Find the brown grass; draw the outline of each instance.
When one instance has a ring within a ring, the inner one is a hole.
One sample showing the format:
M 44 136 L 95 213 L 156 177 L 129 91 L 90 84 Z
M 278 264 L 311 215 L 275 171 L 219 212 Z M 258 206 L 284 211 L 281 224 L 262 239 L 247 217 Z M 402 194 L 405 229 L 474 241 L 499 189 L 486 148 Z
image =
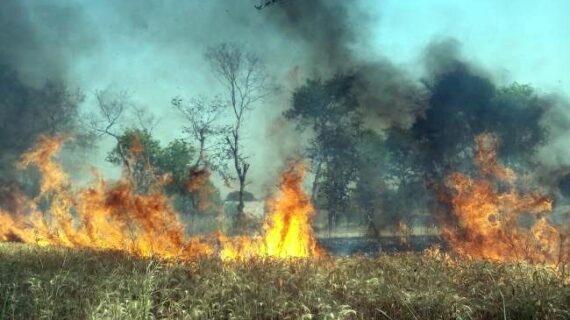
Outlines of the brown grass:
M 151 259 L 139 259 L 121 253 L 34 247 L 12 244 L 0 244 L 0 319 L 505 319 L 570 319 L 570 287 L 556 270 L 544 267 L 521 264 L 498 264 L 476 261 L 454 261 L 442 254 L 401 254 L 371 258 L 362 257 L 290 260 L 260 259 L 228 263 L 211 258 L 188 262 L 167 262 Z

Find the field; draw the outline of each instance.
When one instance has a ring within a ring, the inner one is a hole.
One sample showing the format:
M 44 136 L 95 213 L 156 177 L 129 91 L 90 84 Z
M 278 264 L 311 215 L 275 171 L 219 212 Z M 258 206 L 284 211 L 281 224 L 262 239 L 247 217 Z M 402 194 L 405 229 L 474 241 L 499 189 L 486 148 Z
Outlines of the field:
M 0 247 L 0 319 L 570 319 L 570 287 L 559 273 L 548 268 L 520 264 L 510 265 L 476 261 L 455 261 L 437 252 L 432 254 L 405 253 L 372 258 L 366 257 L 279 260 L 261 259 L 230 263 L 211 258 L 200 259 L 192 262 L 178 262 L 136 258 L 117 252 L 32 247 L 24 245 L 2 243 Z

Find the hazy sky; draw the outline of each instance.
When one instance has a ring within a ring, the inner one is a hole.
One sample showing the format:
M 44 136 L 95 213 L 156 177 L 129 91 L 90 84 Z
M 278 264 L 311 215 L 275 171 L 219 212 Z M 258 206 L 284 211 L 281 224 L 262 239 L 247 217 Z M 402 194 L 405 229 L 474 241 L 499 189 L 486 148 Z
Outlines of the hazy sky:
M 461 42 L 465 56 L 479 63 L 490 72 L 509 82 L 514 80 L 525 83 L 531 83 L 547 91 L 561 91 L 570 94 L 570 21 L 567 14 L 570 10 L 570 1 L 561 0 L 541 1 L 522 0 L 516 1 L 501 0 L 471 1 L 438 0 L 410 1 L 387 0 L 375 6 L 375 1 L 369 1 L 371 10 L 379 10 L 381 17 L 378 21 L 378 29 L 375 40 L 381 50 L 395 61 L 406 63 L 414 61 L 425 45 L 435 38 L 446 37 L 453 37 Z
M 240 41 L 256 51 L 266 62 L 275 81 L 283 86 L 281 93 L 258 105 L 256 111 L 248 118 L 246 146 L 252 155 L 251 177 L 255 182 L 249 188 L 260 196 L 273 183 L 283 160 L 295 151 L 298 141 L 291 127 L 281 121 L 280 114 L 288 104 L 291 90 L 300 80 L 288 77 L 289 71 L 297 65 L 303 71 L 307 62 L 304 54 L 305 44 L 285 35 L 271 20 L 270 10 L 280 10 L 279 4 L 260 11 L 253 8 L 257 0 L 190 0 L 184 1 L 132 0 L 126 1 L 104 0 L 24 0 L 22 5 L 25 19 L 34 26 L 41 53 L 54 56 L 43 60 L 42 55 L 32 56 L 19 68 L 29 80 L 48 78 L 55 68 L 46 67 L 53 63 L 68 82 L 81 88 L 89 96 L 83 108 L 88 111 L 93 105 L 93 91 L 110 86 L 128 90 L 134 101 L 162 119 L 154 133 L 165 142 L 180 136 L 182 122 L 170 106 L 171 98 L 178 95 L 188 97 L 198 94 L 212 95 L 221 91 L 220 87 L 211 75 L 203 58 L 205 47 L 224 41 Z M 362 28 L 363 39 L 354 44 L 354 49 L 367 58 L 385 57 L 418 79 L 422 73 L 421 59 L 425 46 L 437 39 L 454 38 L 460 42 L 463 56 L 496 77 L 500 83 L 520 82 L 532 84 L 543 92 L 570 95 L 570 21 L 567 16 L 570 11 L 570 1 L 562 0 L 538 1 L 487 0 L 483 1 L 422 0 L 415 1 L 381 0 L 354 1 L 351 25 L 358 32 Z M 103 140 L 99 153 L 92 157 L 94 163 L 109 172 L 111 167 L 102 160 L 113 141 Z M 358 15 L 367 16 L 367 23 L 359 25 Z M 282 0 L 292 2 L 309 0 Z

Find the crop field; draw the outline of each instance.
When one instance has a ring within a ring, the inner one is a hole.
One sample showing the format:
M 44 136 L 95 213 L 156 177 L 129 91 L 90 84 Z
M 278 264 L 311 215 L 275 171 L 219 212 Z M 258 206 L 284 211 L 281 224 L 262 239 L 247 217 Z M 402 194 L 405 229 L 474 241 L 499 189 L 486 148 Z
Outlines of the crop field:
M 227 262 L 211 257 L 185 262 L 138 258 L 117 252 L 54 248 L 2 243 L 0 247 L 0 319 L 566 319 L 570 318 L 570 288 L 567 277 L 559 270 L 520 263 L 512 264 L 457 260 L 437 251 L 421 253 L 403 253 L 373 257 L 278 259 L 255 259 Z

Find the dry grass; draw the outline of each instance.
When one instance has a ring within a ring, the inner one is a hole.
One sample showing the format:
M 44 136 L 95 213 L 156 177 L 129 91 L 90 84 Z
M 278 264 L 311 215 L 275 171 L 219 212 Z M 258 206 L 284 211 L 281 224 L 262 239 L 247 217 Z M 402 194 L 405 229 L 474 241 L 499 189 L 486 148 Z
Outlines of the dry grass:
M 565 284 L 560 274 L 548 268 L 523 265 L 499 265 L 486 262 L 455 262 L 439 255 L 402 254 L 372 258 L 359 257 L 331 259 L 282 261 L 274 260 L 253 260 L 241 262 L 223 263 L 213 258 L 184 263 L 166 263 L 151 259 L 138 259 L 120 253 L 33 247 L 11 244 L 0 244 L 0 319 L 505 319 L 570 319 L 570 286 Z

